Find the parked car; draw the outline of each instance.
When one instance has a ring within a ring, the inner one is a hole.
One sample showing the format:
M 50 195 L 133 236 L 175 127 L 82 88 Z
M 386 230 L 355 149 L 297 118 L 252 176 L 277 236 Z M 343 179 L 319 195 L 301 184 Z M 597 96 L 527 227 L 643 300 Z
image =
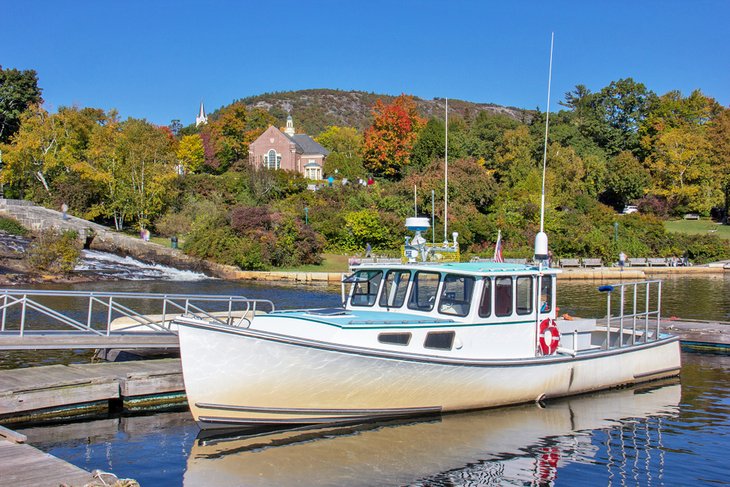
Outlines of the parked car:
M 623 214 L 627 214 L 636 213 L 639 211 L 637 206 L 629 205 L 627 207 L 626 205 L 622 213 Z

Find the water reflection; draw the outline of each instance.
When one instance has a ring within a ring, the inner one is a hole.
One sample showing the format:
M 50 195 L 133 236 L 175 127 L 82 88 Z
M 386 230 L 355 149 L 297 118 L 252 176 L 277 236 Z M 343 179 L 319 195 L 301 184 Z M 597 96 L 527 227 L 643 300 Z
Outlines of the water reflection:
M 662 421 L 678 415 L 682 387 L 677 383 L 659 385 L 655 383 L 645 387 L 615 391 L 550 402 L 546 408 L 531 405 L 444 416 L 433 420 L 322 428 L 314 430 L 291 430 L 270 434 L 209 439 L 198 437 L 192 447 L 184 476 L 185 486 L 218 485 L 251 485 L 255 486 L 306 485 L 330 486 L 353 485 L 529 485 L 555 481 L 570 464 L 604 463 L 607 476 L 625 482 L 647 484 L 653 478 L 663 476 Z M 596 441 L 592 431 L 609 429 L 604 441 Z

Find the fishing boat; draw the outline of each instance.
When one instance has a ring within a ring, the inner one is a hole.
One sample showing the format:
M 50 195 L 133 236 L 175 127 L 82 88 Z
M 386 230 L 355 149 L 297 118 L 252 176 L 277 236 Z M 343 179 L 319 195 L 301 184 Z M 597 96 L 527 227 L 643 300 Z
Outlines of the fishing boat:
M 250 300 L 250 312 L 235 320 L 188 314 L 177 318 L 184 380 L 191 412 L 201 428 L 312 425 L 358 422 L 495 407 L 577 394 L 678 375 L 680 367 L 679 338 L 660 332 L 661 281 L 601 286 L 607 294 L 607 314 L 602 320 L 561 318 L 556 311 L 556 277 L 561 270 L 549 267 L 548 237 L 544 231 L 545 177 L 550 89 L 548 84 L 540 230 L 536 235 L 533 262 L 526 264 L 495 262 L 459 262 L 458 234 L 447 240 L 448 190 L 444 191 L 444 243 L 427 242 L 423 234 L 430 226 L 428 218 L 415 216 L 406 220 L 406 227 L 415 234 L 406 239 L 401 261 L 359 262 L 342 281 L 342 306 L 328 309 L 275 310 L 272 303 Z M 444 180 L 448 181 L 448 159 L 446 155 Z M 269 304 L 270 313 L 256 313 Z
M 407 259 L 399 263 L 362 263 L 353 267 L 353 273 L 342 280 L 343 307 L 322 309 L 279 310 L 228 321 L 186 315 L 177 319 L 185 385 L 192 414 L 202 428 L 277 425 L 281 426 L 369 421 L 389 418 L 479 409 L 549 399 L 678 375 L 680 367 L 679 338 L 660 332 L 661 281 L 648 281 L 601 287 L 608 295 L 607 315 L 603 320 L 560 317 L 556 311 L 556 277 L 560 270 L 537 264 L 514 264 L 498 262 L 441 262 L 413 257 L 434 254 L 418 233 L 406 248 Z M 426 219 L 410 219 L 410 224 L 422 225 Z M 252 300 L 252 306 L 262 308 L 265 303 Z

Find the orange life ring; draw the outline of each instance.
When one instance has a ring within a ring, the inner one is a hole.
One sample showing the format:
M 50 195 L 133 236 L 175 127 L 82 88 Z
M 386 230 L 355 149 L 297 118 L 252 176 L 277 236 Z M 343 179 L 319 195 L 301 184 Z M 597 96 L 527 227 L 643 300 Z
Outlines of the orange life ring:
M 557 326 L 554 320 L 547 318 L 540 323 L 539 330 L 539 347 L 542 355 L 553 355 L 559 346 L 560 338 L 560 334 Z

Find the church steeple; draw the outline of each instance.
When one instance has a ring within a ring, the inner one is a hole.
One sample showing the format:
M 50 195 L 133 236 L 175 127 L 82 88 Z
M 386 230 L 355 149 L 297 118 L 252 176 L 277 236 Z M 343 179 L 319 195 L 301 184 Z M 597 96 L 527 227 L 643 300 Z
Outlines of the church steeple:
M 290 136 L 296 135 L 295 134 L 295 130 L 293 124 L 293 119 L 291 115 L 288 115 L 286 123 L 285 133 Z
M 200 126 L 202 124 L 207 124 L 208 119 L 207 118 L 204 107 L 203 101 L 201 101 L 200 106 L 199 113 L 197 117 L 196 118 L 196 127 Z

